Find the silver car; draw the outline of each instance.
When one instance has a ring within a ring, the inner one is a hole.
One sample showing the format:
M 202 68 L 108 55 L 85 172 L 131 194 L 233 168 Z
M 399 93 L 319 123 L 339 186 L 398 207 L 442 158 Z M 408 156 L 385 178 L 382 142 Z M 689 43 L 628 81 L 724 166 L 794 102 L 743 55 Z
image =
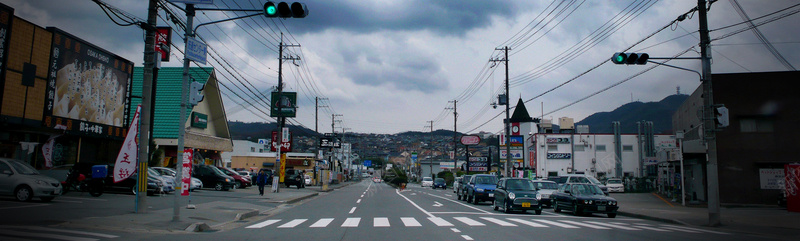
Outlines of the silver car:
M 13 195 L 18 201 L 29 201 L 35 196 L 46 202 L 53 200 L 57 196 L 61 195 L 62 189 L 60 182 L 53 178 L 42 175 L 34 168 L 28 164 L 17 160 L 5 158 L 0 158 L 0 195 L 9 196 Z
M 157 172 L 163 176 L 166 176 L 170 178 L 174 179 L 177 172 L 177 171 L 171 168 L 165 167 L 150 167 L 153 169 Z M 195 189 L 199 189 L 203 187 L 201 180 L 191 176 L 191 180 L 189 189 L 190 191 L 194 191 Z

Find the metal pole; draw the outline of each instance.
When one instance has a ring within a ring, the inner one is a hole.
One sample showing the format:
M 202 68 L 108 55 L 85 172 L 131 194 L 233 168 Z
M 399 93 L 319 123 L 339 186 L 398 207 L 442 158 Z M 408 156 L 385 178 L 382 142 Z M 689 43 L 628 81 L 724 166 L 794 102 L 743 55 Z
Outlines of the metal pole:
M 708 27 L 706 0 L 698 0 L 699 20 L 699 26 L 702 68 L 702 77 L 704 108 L 704 122 L 703 127 L 707 150 L 707 170 L 709 226 L 717 226 L 721 224 L 720 219 L 720 205 L 718 183 L 718 173 L 717 150 L 715 136 L 715 126 L 713 106 L 714 106 L 712 86 L 711 63 L 711 53 L 709 48 L 710 42 Z
M 185 144 L 184 140 L 185 136 L 185 127 L 187 106 L 189 75 L 189 69 L 190 61 L 186 55 L 184 55 L 183 68 L 183 75 L 180 108 L 179 132 L 176 161 L 176 171 L 177 169 L 175 180 L 176 185 L 180 183 L 182 174 L 183 173 L 182 166 Z M 186 4 L 186 8 L 187 22 L 184 39 L 185 45 L 185 49 L 189 49 L 188 39 L 194 37 L 193 29 L 192 27 L 195 14 L 194 4 Z M 178 196 L 180 191 L 180 186 L 177 186 L 176 193 L 174 194 L 173 221 L 180 221 L 180 213 Z
M 509 84 L 509 77 L 508 68 L 509 70 L 508 61 L 508 51 L 510 50 L 507 45 L 505 48 L 504 46 L 505 56 L 504 60 L 505 64 L 505 78 L 505 87 L 506 109 L 506 118 L 504 123 L 505 127 L 506 141 L 506 149 L 507 153 L 506 164 L 504 170 L 504 174 L 507 178 L 509 175 L 509 167 L 512 161 L 510 149 L 510 107 Z
M 149 148 L 152 118 L 153 90 L 153 73 L 155 57 L 155 31 L 149 28 L 146 28 L 144 59 L 145 65 L 143 70 L 142 101 L 142 108 L 140 116 L 139 154 L 139 166 L 140 170 L 146 170 L 148 166 Z M 157 0 L 150 0 L 148 8 L 148 26 L 154 26 L 157 24 Z M 140 213 L 147 213 L 146 199 L 146 195 L 137 195 L 136 199 L 135 212 Z M 147 179 L 147 172 L 137 172 L 138 180 L 145 180 Z M 137 185 L 137 193 L 142 191 Z M 140 210 L 139 207 L 146 207 Z M 146 180 L 144 188 L 146 190 Z

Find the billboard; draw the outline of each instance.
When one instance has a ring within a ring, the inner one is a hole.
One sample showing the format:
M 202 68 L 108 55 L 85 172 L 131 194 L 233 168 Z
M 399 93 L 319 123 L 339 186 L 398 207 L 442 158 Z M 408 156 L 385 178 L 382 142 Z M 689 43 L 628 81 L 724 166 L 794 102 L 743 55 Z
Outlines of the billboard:
M 79 134 L 102 136 L 111 136 L 120 137 L 124 136 L 122 128 L 126 123 L 125 116 L 128 98 L 127 93 L 133 70 L 132 62 L 106 51 L 56 28 L 51 27 L 47 29 L 53 33 L 49 66 L 47 89 L 45 96 L 44 125 L 48 127 L 64 128 Z
M 281 92 L 279 97 L 278 92 L 272 92 L 270 102 L 271 100 L 270 117 L 296 117 L 297 92 Z

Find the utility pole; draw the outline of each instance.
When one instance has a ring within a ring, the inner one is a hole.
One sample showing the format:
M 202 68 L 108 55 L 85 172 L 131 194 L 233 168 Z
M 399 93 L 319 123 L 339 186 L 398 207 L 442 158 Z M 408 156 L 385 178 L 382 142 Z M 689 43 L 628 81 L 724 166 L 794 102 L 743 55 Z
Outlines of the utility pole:
M 454 116 L 454 130 L 453 147 L 453 156 L 452 160 L 454 163 L 454 165 L 457 164 L 457 115 L 458 117 L 457 110 L 457 100 L 452 100 L 454 101 L 448 101 L 448 103 L 453 103 L 453 109 L 452 107 L 453 112 Z M 466 172 L 467 174 L 468 172 L 468 166 Z M 447 109 L 451 109 L 452 108 L 447 108 Z
M 329 107 L 327 106 L 320 106 L 319 103 L 320 100 L 327 100 L 327 98 L 323 98 L 315 97 L 315 132 L 318 133 L 319 133 L 318 128 L 318 111 L 320 107 Z
M 150 136 L 152 119 L 153 99 L 153 82 L 154 84 L 153 75 L 156 59 L 155 48 L 155 32 L 153 28 L 157 23 L 157 0 L 149 0 L 148 11 L 148 15 L 145 40 L 143 77 L 142 96 L 142 107 L 140 120 L 139 151 L 138 170 L 147 170 L 149 158 Z M 141 171 L 137 173 L 138 177 L 137 196 L 137 204 L 135 208 L 137 213 L 147 213 L 147 208 L 146 195 L 138 195 L 141 194 L 146 194 L 146 182 L 140 180 L 147 180 L 147 171 Z M 140 209 L 139 207 L 145 207 Z
M 190 79 L 189 72 L 190 59 L 189 59 L 187 54 L 185 54 L 183 64 L 183 75 L 180 108 L 179 134 L 177 147 L 176 164 L 176 185 L 178 185 L 179 177 L 183 174 L 182 166 L 184 155 L 185 141 L 184 143 L 186 128 L 185 129 L 186 117 L 186 113 L 188 98 L 188 87 Z M 195 15 L 195 11 L 194 4 L 186 4 L 186 15 L 187 19 L 184 37 L 185 44 L 184 49 L 189 50 L 189 38 L 194 38 L 193 25 L 193 19 Z M 180 221 L 178 202 L 178 193 L 181 189 L 176 190 L 173 212 L 173 221 L 175 222 Z
M 331 114 L 332 117 L 331 128 L 334 138 L 338 139 L 335 134 L 335 124 L 337 120 L 334 118 L 338 117 L 342 117 L 344 115 L 340 114 Z M 336 166 L 333 160 L 333 151 L 334 147 L 331 147 L 330 154 L 331 152 L 330 165 L 335 167 L 332 169 L 335 170 L 337 169 L 335 168 L 339 166 L 337 164 Z M 333 141 L 336 142 L 336 140 Z
M 506 138 L 506 161 L 504 167 L 504 176 L 509 177 L 509 167 L 512 161 L 510 149 L 510 118 L 509 83 L 509 76 L 508 55 L 508 51 L 511 49 L 507 46 L 502 48 L 497 48 L 494 50 L 500 50 L 504 51 L 505 55 L 504 59 L 490 59 L 491 62 L 505 62 L 505 111 L 506 117 L 504 121 L 505 134 Z
M 430 127 L 430 131 L 431 137 L 429 145 L 430 145 L 429 149 L 431 150 L 431 156 L 433 153 L 433 149 L 432 151 L 433 144 L 432 146 L 433 138 L 433 122 L 435 121 L 426 121 L 429 122 L 429 126 L 425 126 L 428 127 Z M 433 160 L 429 158 L 429 166 L 432 177 L 433 178 L 436 176 L 434 175 L 433 172 L 432 164 Z
M 703 127 L 707 150 L 707 174 L 708 198 L 709 226 L 720 226 L 720 205 L 719 194 L 717 150 L 715 137 L 716 125 L 714 119 L 714 105 L 712 87 L 711 60 L 711 53 L 709 48 L 710 40 L 708 26 L 707 9 L 705 0 L 698 0 L 699 22 L 700 44 L 701 51 L 702 73 L 703 96 L 704 102 L 703 120 L 704 122 Z
M 300 47 L 300 45 L 287 45 L 283 44 L 283 34 L 281 31 L 281 40 L 279 44 L 279 64 L 278 73 L 279 71 L 278 80 L 278 85 L 277 89 L 278 93 L 277 97 L 282 99 L 283 95 L 282 88 L 283 90 L 282 73 L 282 64 L 284 60 L 291 60 L 293 61 L 301 59 L 298 57 L 283 57 L 283 47 Z M 281 139 L 284 133 L 282 133 L 285 126 L 286 117 L 281 115 L 278 118 L 279 125 L 277 137 Z M 276 160 L 278 160 L 277 164 L 285 162 L 282 157 L 281 150 L 282 144 L 277 148 Z M 283 175 L 283 173 L 280 169 L 280 165 L 275 165 L 274 168 L 278 169 L 279 175 Z M 279 100 L 275 102 L 279 105 L 279 109 L 282 110 L 282 102 L 279 98 Z M 279 192 L 280 188 L 280 184 L 275 187 L 275 192 Z M 283 140 L 276 140 L 280 144 Z M 274 179 L 272 184 L 275 185 Z

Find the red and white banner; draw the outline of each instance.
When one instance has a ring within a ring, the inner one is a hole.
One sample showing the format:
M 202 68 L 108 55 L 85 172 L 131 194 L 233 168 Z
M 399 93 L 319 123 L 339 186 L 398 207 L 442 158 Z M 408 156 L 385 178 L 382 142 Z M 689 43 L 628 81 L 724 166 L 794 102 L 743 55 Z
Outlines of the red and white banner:
M 189 148 L 185 148 L 183 154 L 182 166 L 181 183 L 181 196 L 188 196 L 189 194 L 191 182 L 191 173 L 193 154 L 193 149 Z
M 53 166 L 52 159 L 54 142 L 55 138 L 56 138 L 62 135 L 52 135 L 46 142 L 42 147 L 42 151 L 45 161 L 45 167 L 48 168 L 52 168 Z
M 115 162 L 113 175 L 114 179 L 114 183 L 116 183 L 124 180 L 131 176 L 137 170 L 138 150 L 138 142 L 137 138 L 139 130 L 139 120 L 141 108 L 141 105 L 138 105 L 133 119 L 126 137 Z

